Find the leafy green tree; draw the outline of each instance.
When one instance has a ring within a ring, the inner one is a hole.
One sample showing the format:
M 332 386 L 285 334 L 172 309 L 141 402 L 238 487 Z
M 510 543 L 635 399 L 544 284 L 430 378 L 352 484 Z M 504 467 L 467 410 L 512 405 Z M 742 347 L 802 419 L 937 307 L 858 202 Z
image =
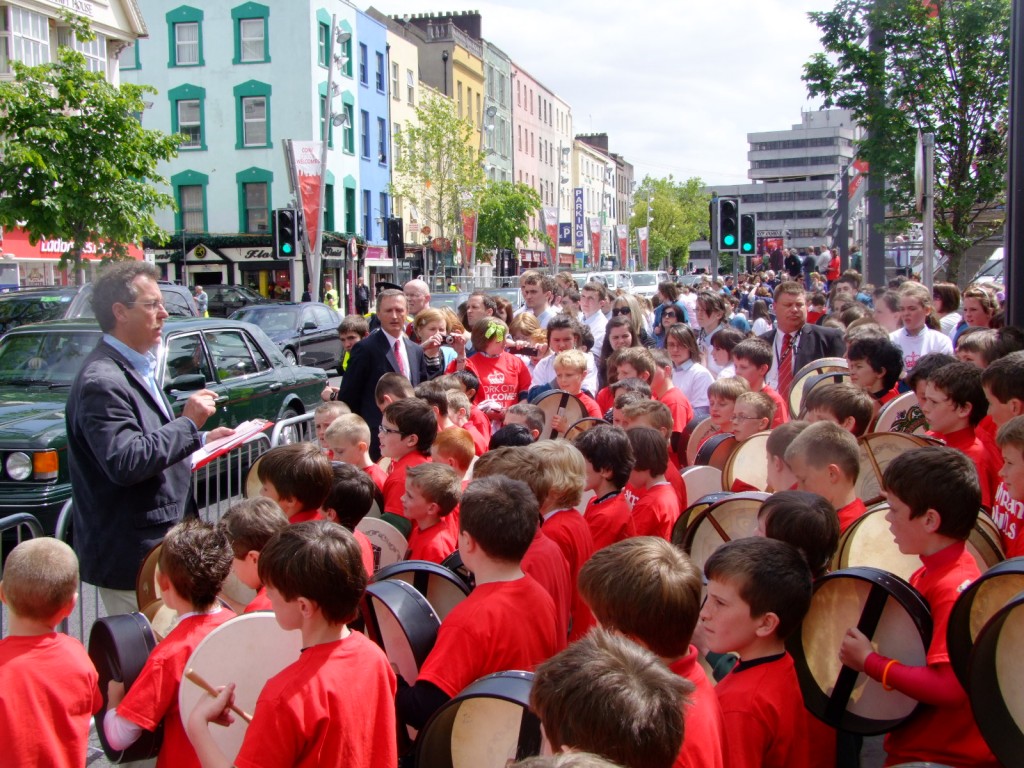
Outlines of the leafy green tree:
M 822 97 L 825 105 L 850 109 L 869 135 L 859 149 L 859 155 L 869 162 L 872 174 L 882 174 L 886 180 L 886 202 L 896 217 L 889 227 L 903 230 L 913 214 L 915 151 L 917 131 L 935 133 L 935 243 L 948 257 L 947 274 L 955 280 L 966 249 L 1001 230 L 1006 189 L 1010 22 L 1011 0 L 874 0 L 839 0 L 832 10 L 808 14 L 821 31 L 823 52 L 814 55 L 805 66 L 804 77 L 811 97 Z M 873 28 L 882 38 L 878 53 L 868 49 L 867 34 Z
M 143 94 L 156 92 L 150 87 L 125 84 L 117 88 L 100 73 L 88 71 L 85 56 L 69 47 L 60 47 L 55 62 L 34 66 L 13 62 L 14 79 L 0 83 L 0 114 L 4 115 L 0 140 L 0 226 L 24 228 L 33 244 L 44 239 L 65 239 L 73 244 L 61 261 L 62 269 L 73 265 L 76 281 L 81 279 L 80 265 L 83 248 L 90 242 L 107 258 L 126 257 L 127 245 L 149 238 L 162 243 L 167 237 L 152 217 L 157 210 L 174 205 L 174 199 L 156 188 L 167 181 L 156 172 L 158 163 L 175 157 L 181 138 L 143 128 L 138 117 L 145 108 Z M 67 16 L 79 40 L 93 40 L 93 34 L 83 19 Z
M 546 235 L 538 230 L 531 230 L 528 219 L 539 212 L 542 202 L 539 193 L 531 187 L 522 183 L 496 182 L 486 186 L 480 199 L 477 240 L 479 249 L 518 251 L 520 244 L 526 243 L 531 237 L 544 239 Z
M 704 185 L 700 178 L 693 177 L 679 183 L 670 175 L 659 179 L 645 177 L 638 187 L 634 197 L 636 204 L 630 223 L 631 229 L 647 226 L 647 200 L 652 198 L 648 254 L 650 268 L 658 268 L 665 263 L 682 270 L 688 262 L 688 250 L 690 242 L 701 239 L 707 225 L 707 207 L 710 197 L 701 189 Z

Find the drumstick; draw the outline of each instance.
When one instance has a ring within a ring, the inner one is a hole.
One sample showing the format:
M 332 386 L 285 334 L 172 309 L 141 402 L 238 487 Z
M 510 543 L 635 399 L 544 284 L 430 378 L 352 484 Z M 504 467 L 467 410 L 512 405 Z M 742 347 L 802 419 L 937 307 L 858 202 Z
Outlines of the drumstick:
M 185 677 L 202 689 L 211 696 L 216 697 L 220 694 L 208 682 L 191 668 L 185 670 Z M 251 723 L 252 716 L 233 704 L 229 704 L 229 709 L 240 717 L 247 723 Z

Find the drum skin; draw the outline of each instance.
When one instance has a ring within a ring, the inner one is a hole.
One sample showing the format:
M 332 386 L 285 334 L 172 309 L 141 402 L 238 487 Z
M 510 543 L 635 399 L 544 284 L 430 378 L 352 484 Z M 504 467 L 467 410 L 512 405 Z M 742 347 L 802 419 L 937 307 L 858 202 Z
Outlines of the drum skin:
M 915 392 L 905 392 L 882 406 L 871 428 L 870 432 L 898 432 L 910 434 L 926 434 L 928 426 Z
M 673 527 L 671 537 L 671 543 L 685 551 L 686 547 L 686 533 L 691 523 L 710 506 L 733 495 L 731 492 L 716 491 L 700 497 L 683 511 Z
M 406 537 L 393 525 L 383 518 L 364 517 L 356 526 L 356 530 L 364 534 L 370 541 L 374 556 L 374 568 L 375 572 L 383 567 L 402 561 L 408 549 L 408 543 Z
M 136 680 L 157 642 L 155 635 L 144 615 L 134 613 L 99 618 L 93 625 L 88 642 L 88 653 L 99 675 L 98 685 L 103 699 L 103 706 L 95 716 L 96 731 L 107 759 L 112 763 L 132 762 L 155 758 L 161 748 L 164 727 L 160 724 L 155 731 L 143 731 L 138 740 L 126 749 L 121 751 L 112 749 L 106 739 L 103 722 L 108 706 L 108 683 L 112 680 L 120 680 L 128 691 Z
M 691 466 L 695 464 L 698 451 L 704 442 L 708 437 L 717 431 L 709 418 L 705 418 L 694 425 L 692 421 L 687 424 L 687 431 L 688 435 L 686 438 L 685 449 L 687 464 Z
M 707 438 L 698 450 L 693 464 L 711 466 L 723 471 L 738 442 L 731 433 L 714 434 Z
M 722 472 L 714 467 L 706 466 L 693 466 L 683 469 L 680 474 L 683 481 L 687 499 L 700 499 L 709 494 L 720 492 L 723 486 Z
M 770 496 L 764 492 L 731 493 L 725 498 L 712 504 L 692 519 L 687 529 L 683 547 L 694 564 L 701 569 L 711 554 L 723 544 L 729 541 L 756 535 L 758 512 L 762 503 Z
M 369 584 L 359 608 L 364 621 L 366 635 L 383 650 L 400 675 L 411 685 L 417 679 L 419 670 L 436 641 L 440 621 L 430 604 L 412 585 L 396 578 Z
M 254 461 L 246 475 L 245 485 L 243 491 L 245 498 L 258 498 L 260 494 L 262 483 L 258 475 L 258 468 L 262 459 L 262 455 Z
M 427 601 L 442 622 L 450 611 L 468 596 L 470 588 L 462 579 L 448 568 L 429 561 L 417 560 L 408 560 L 381 568 L 373 577 L 374 583 L 390 579 L 398 579 L 412 585 Z
M 722 472 L 722 489 L 730 492 L 737 481 L 745 486 L 751 486 L 735 489 L 747 491 L 751 490 L 768 491 L 767 462 L 767 442 L 771 431 L 762 431 L 737 444 L 729 457 Z
M 137 575 L 136 584 L 136 591 L 137 601 L 140 611 L 146 618 L 158 642 L 164 639 L 177 623 L 178 613 L 164 604 L 156 576 L 162 544 L 158 544 L 148 552 Z
M 822 374 L 836 372 L 848 372 L 849 368 L 848 363 L 845 358 L 822 358 L 806 365 L 794 374 L 787 402 L 791 414 L 799 414 L 801 410 L 805 386 L 811 377 Z M 787 393 L 781 393 L 784 398 Z
M 588 415 L 585 407 L 578 397 L 562 390 L 553 389 L 543 392 L 531 402 L 545 412 L 545 427 L 539 439 L 553 439 L 564 436 L 564 432 L 560 433 L 551 426 L 552 420 L 555 415 L 562 413 L 566 419 L 568 424 L 572 425 Z
M 472 683 L 437 711 L 426 724 L 418 741 L 416 755 L 418 768 L 503 768 L 515 761 L 540 754 L 541 744 L 540 721 L 529 709 L 529 695 L 533 679 L 533 673 L 518 671 L 506 671 L 484 677 Z
M 852 568 L 827 574 L 816 581 L 810 609 L 801 626 L 787 641 L 787 649 L 793 657 L 807 709 L 830 726 L 864 735 L 876 735 L 890 731 L 912 715 L 920 704 L 898 691 L 885 691 L 881 683 L 840 664 L 837 653 L 849 627 L 857 627 L 872 640 L 878 653 L 912 666 L 924 666 L 932 632 L 932 622 L 926 601 L 914 588 L 901 579 L 875 568 Z
M 867 506 L 883 500 L 882 481 L 884 471 L 893 458 L 909 450 L 933 444 L 931 440 L 919 436 L 890 432 L 864 434 L 858 441 L 860 452 L 860 470 L 855 489 L 856 494 Z

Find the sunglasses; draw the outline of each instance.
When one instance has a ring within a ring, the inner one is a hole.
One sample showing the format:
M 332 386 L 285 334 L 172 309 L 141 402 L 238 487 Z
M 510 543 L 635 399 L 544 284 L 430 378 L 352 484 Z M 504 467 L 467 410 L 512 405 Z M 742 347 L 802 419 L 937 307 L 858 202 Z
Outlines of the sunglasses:
M 630 307 L 621 307 L 619 308 L 615 308 L 611 311 L 613 316 L 617 316 L 630 315 Z

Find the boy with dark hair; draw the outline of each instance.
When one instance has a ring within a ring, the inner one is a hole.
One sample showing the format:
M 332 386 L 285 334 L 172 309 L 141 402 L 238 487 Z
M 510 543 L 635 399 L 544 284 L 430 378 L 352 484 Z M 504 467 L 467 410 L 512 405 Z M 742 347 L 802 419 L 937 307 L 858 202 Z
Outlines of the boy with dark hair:
M 983 505 L 990 509 L 999 482 L 998 473 L 1003 460 L 995 447 L 986 445 L 975 432 L 975 427 L 987 413 L 988 406 L 981 380 L 981 371 L 969 363 L 955 361 L 932 372 L 927 379 L 924 396 L 919 398 L 922 411 L 929 424 L 929 435 L 941 439 L 949 446 L 965 453 L 977 468 Z
M 875 403 L 868 393 L 852 384 L 841 383 L 816 388 L 807 394 L 803 404 L 806 421 L 813 423 L 820 421 L 830 421 L 837 424 L 857 438 L 867 431 L 875 412 Z
M 636 460 L 630 476 L 630 484 L 636 488 L 641 495 L 634 503 L 632 512 L 634 527 L 638 536 L 657 536 L 670 540 L 672 528 L 679 516 L 681 508 L 677 493 L 664 476 L 668 467 L 668 454 L 666 441 L 661 432 L 654 428 L 639 426 L 628 429 L 627 434 Z
M 849 365 L 852 384 L 864 391 L 873 399 L 875 410 L 899 396 L 898 382 L 903 370 L 903 361 L 902 350 L 887 337 L 859 334 L 849 341 L 846 355 Z
M 456 526 L 449 525 L 450 517 L 459 504 L 461 493 L 460 478 L 454 469 L 445 464 L 429 462 L 408 468 L 406 475 L 406 486 L 402 501 L 404 514 L 414 525 L 408 541 L 409 551 L 406 559 L 425 560 L 441 564 L 458 546 L 457 515 Z
M 581 594 L 602 627 L 626 636 L 657 655 L 668 668 L 693 686 L 693 693 L 684 709 L 687 735 L 674 766 L 691 768 L 723 766 L 723 730 L 722 713 L 713 688 L 698 660 L 698 649 L 690 643 L 699 617 L 703 587 L 701 574 L 686 555 L 668 542 L 652 537 L 637 537 L 616 543 L 598 552 L 584 565 L 579 578 Z
M 928 379 L 936 370 L 957 361 L 954 356 L 943 353 L 929 353 L 919 359 L 911 372 L 906 376 L 905 383 L 908 390 L 915 392 L 919 402 L 923 400 L 925 392 L 925 386 Z
M 803 421 L 790 421 L 771 431 L 766 442 L 767 472 L 768 488 L 773 492 L 796 490 L 797 480 L 785 459 L 785 453 L 792 441 L 805 429 L 809 426 L 809 422 Z
M 680 509 L 685 509 L 687 505 L 686 491 L 679 469 L 680 462 L 672 448 L 674 437 L 677 442 L 682 438 L 673 434 L 673 418 L 668 406 L 658 400 L 650 399 L 638 399 L 633 395 L 628 403 L 626 397 L 620 396 L 616 404 L 617 418 L 616 425 L 628 430 L 635 426 L 642 426 L 654 428 L 660 432 L 666 443 L 668 463 L 665 473 L 665 478 L 676 493 Z M 626 498 L 632 506 L 638 498 L 643 495 L 644 490 L 631 484 L 627 488 Z
M 888 765 L 917 762 L 960 766 L 994 768 L 999 765 L 979 732 L 966 694 L 949 663 L 947 628 L 951 610 L 959 594 L 981 574 L 976 562 L 964 545 L 975 525 L 981 500 L 977 472 L 968 457 L 953 448 L 930 446 L 904 452 L 893 459 L 884 472 L 883 483 L 890 509 L 886 516 L 895 541 L 902 553 L 920 555 L 923 566 L 911 576 L 910 583 L 925 597 L 931 611 L 933 630 L 924 667 L 909 666 L 874 652 L 870 639 L 854 627 L 847 631 L 840 649 L 840 662 L 922 703 L 913 717 L 885 738 Z
M 324 518 L 343 526 L 352 533 L 361 549 L 363 564 L 369 578 L 377 570 L 374 547 L 367 536 L 355 527 L 371 510 L 375 502 L 379 509 L 383 509 L 383 495 L 367 473 L 347 463 L 341 462 L 332 462 L 333 481 L 331 490 L 323 504 Z M 405 522 L 399 519 L 396 524 Z
M 490 421 L 487 416 L 475 403 L 476 397 L 480 388 L 480 381 L 475 372 L 469 369 L 456 370 L 443 377 L 443 381 L 447 381 L 449 378 L 457 383 L 459 387 L 469 399 L 471 403 L 470 420 L 481 434 L 486 435 L 490 433 L 491 427 Z
M 558 634 L 554 603 L 542 586 L 522 571 L 520 564 L 535 535 L 540 515 L 535 498 L 527 484 L 499 476 L 474 480 L 463 495 L 460 516 L 459 551 L 466 568 L 475 575 L 476 586 L 468 598 L 454 608 L 443 621 L 435 645 L 421 667 L 418 678 L 411 687 L 402 683 L 395 703 L 402 721 L 414 728 L 422 728 L 431 714 L 471 682 L 485 675 L 511 669 L 530 670 L 565 647 L 565 637 Z
M 866 513 L 865 503 L 855 495 L 860 466 L 860 450 L 856 439 L 840 426 L 830 422 L 819 422 L 810 425 L 797 436 L 786 450 L 785 459 L 797 481 L 797 489 L 822 495 L 836 510 L 840 534 L 844 532 L 858 519 Z
M 506 411 L 504 422 L 506 426 L 517 424 L 525 425 L 530 432 L 532 440 L 537 440 L 543 432 L 546 420 L 543 410 L 538 406 L 524 402 L 512 406 Z
M 595 550 L 599 550 L 609 545 L 636 535 L 630 508 L 624 497 L 623 488 L 629 479 L 635 460 L 629 439 L 625 431 L 618 427 L 599 425 L 578 435 L 573 443 L 583 456 L 586 467 L 585 490 L 593 491 L 596 495 L 589 500 L 584 515 L 591 532 Z
M 1014 352 L 994 362 L 982 372 L 982 383 L 989 406 L 988 415 L 984 421 L 990 421 L 997 430 L 1017 416 L 1024 414 L 1024 352 Z M 991 515 L 1000 530 L 1003 545 L 1008 557 L 1024 554 L 1024 500 L 1012 496 L 1007 489 L 1007 485 L 1004 480 L 996 489 Z M 1005 462 L 1006 451 L 1001 451 Z M 998 434 L 995 441 L 998 447 Z
M 489 443 L 489 449 L 492 450 L 503 447 L 519 447 L 531 445 L 534 441 L 530 430 L 525 424 L 514 423 L 503 426 L 494 432 Z
M 0 740 L 7 764 L 14 766 L 45 765 L 55 768 L 69 768 L 85 765 L 89 741 L 90 719 L 102 706 L 96 670 L 82 643 L 54 629 L 75 609 L 79 581 L 78 560 L 69 545 L 51 537 L 40 537 L 21 542 L 9 553 L 3 568 L 3 579 L 0 583 L 0 599 L 7 608 L 7 635 L 0 640 L 0 689 L 4 693 L 0 708 Z
M 997 444 L 1002 453 L 1003 465 L 1000 471 L 1001 482 L 997 496 L 997 503 L 994 510 L 1002 516 L 994 518 L 1001 531 L 1006 557 L 1011 558 L 1024 554 L 1024 537 L 1022 527 L 1024 500 L 1024 416 L 1015 416 L 1001 426 L 997 434 Z M 1005 497 L 1006 503 L 1000 500 Z
M 405 490 L 405 475 L 408 468 L 429 461 L 430 448 L 437 434 L 437 421 L 432 408 L 426 403 L 413 397 L 392 403 L 384 409 L 379 432 L 382 456 L 391 459 L 391 468 L 383 487 L 384 503 L 384 512 L 403 516 L 402 496 Z
M 556 376 L 555 367 L 555 358 L 559 353 L 580 348 L 582 329 L 579 323 L 568 314 L 558 314 L 551 318 L 546 329 L 549 354 L 537 361 L 532 372 L 530 392 L 531 396 L 554 384 Z M 584 368 L 581 387 L 591 393 L 596 393 L 598 380 L 596 367 L 593 356 L 582 351 Z
M 387 372 L 380 377 L 375 387 L 375 400 L 378 408 L 382 411 L 393 402 L 414 397 L 414 390 L 413 386 L 407 377 L 401 374 L 393 372 Z
M 230 544 L 233 555 L 231 570 L 242 584 L 257 591 L 256 597 L 244 608 L 244 613 L 272 610 L 265 588 L 258 576 L 258 564 L 260 553 L 272 537 L 289 525 L 289 521 L 275 501 L 263 496 L 239 501 L 231 505 L 218 524 Z
M 346 315 L 337 328 L 338 337 L 342 345 L 342 358 L 338 373 L 343 376 L 348 365 L 351 349 L 369 334 L 368 320 L 360 315 Z M 320 396 L 325 400 L 337 401 L 339 388 L 328 386 Z
M 764 766 L 806 767 L 809 763 L 805 731 L 807 715 L 792 658 L 785 650 L 785 639 L 798 627 L 809 607 L 812 589 L 811 573 L 800 551 L 785 542 L 755 537 L 730 541 L 717 549 L 706 561 L 707 597 L 699 615 L 706 642 L 713 653 L 737 652 L 741 661 L 715 688 L 723 712 L 726 763 L 731 768 L 760 768 Z
M 626 768 L 671 768 L 683 742 L 684 728 L 683 707 L 691 687 L 685 680 L 673 674 L 651 653 L 625 637 L 596 628 L 585 637 L 538 667 L 530 694 L 530 707 L 542 721 L 544 736 L 553 751 L 583 750 L 603 756 Z
M 736 346 L 748 337 L 745 334 L 733 326 L 724 326 L 712 335 L 708 343 L 710 347 L 713 367 L 721 369 L 717 375 L 716 380 L 733 377 L 737 375 L 732 358 L 732 354 Z
M 346 624 L 354 619 L 368 580 L 361 564 L 360 548 L 348 530 L 323 520 L 293 525 L 273 538 L 264 550 L 259 563 L 260 578 L 266 583 L 277 621 L 283 629 L 302 632 L 302 656 L 264 685 L 234 765 L 243 768 L 271 765 L 315 765 L 325 756 L 348 768 L 373 768 L 397 765 L 397 744 L 394 702 L 396 680 L 385 654 L 362 633 L 350 631 Z M 188 733 L 205 768 L 225 768 L 232 764 L 221 752 L 209 732 L 209 723 L 231 720 L 228 710 L 235 684 L 230 684 L 217 697 L 202 700 L 188 717 Z
M 333 479 L 330 460 L 320 451 L 319 447 L 310 443 L 294 443 L 273 448 L 262 455 L 257 466 L 257 474 L 261 484 L 260 495 L 277 503 L 292 524 L 320 518 L 319 508 L 330 490 Z
M 486 430 L 482 431 L 478 423 L 472 418 L 473 408 L 468 396 L 460 389 L 449 389 L 445 392 L 447 404 L 447 414 L 448 426 L 438 431 L 438 436 L 453 428 L 458 428 L 469 433 L 474 445 L 474 456 L 480 456 L 488 450 L 492 427 L 488 424 Z
M 174 526 L 163 540 L 159 557 L 157 580 L 165 605 L 179 614 L 180 621 L 152 651 L 127 694 L 123 683 L 111 679 L 108 688 L 108 708 L 103 724 L 108 743 L 116 750 L 126 749 L 137 740 L 143 731 L 153 731 L 163 721 L 163 738 L 157 762 L 158 766 L 198 766 L 200 762 L 185 731 L 182 714 L 178 708 L 179 688 L 187 662 L 198 645 L 210 632 L 236 615 L 220 605 L 216 599 L 232 567 L 232 551 L 222 530 L 200 520 L 190 519 Z M 303 444 L 325 460 L 314 445 Z
M 838 545 L 840 534 L 838 518 L 834 507 L 823 497 L 816 493 L 794 490 L 776 492 L 763 502 L 758 513 L 758 533 L 766 538 L 775 539 L 792 544 L 803 554 L 811 569 L 813 578 L 817 579 L 826 574 Z
M 765 341 L 758 338 L 743 340 L 731 352 L 737 375 L 747 380 L 752 392 L 759 392 L 768 396 L 776 406 L 770 427 L 776 427 L 789 420 L 788 408 L 785 401 L 779 393 L 765 383 L 765 378 L 772 365 L 772 347 Z

